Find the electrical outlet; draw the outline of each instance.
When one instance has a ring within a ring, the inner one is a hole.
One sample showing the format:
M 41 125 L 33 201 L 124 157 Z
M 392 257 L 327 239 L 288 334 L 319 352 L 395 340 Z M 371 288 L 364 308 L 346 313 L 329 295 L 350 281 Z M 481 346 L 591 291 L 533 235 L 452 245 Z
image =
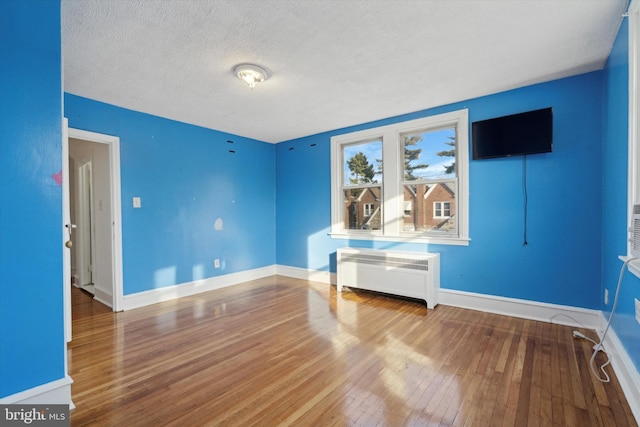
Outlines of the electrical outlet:
M 639 300 L 636 298 L 634 298 L 635 306 L 635 316 L 636 320 L 640 325 L 640 300 Z
M 215 259 L 214 262 L 214 268 L 220 268 L 220 261 L 219 259 Z
M 607 305 L 608 305 L 609 296 L 608 293 L 608 289 L 605 288 L 604 293 L 604 304 Z

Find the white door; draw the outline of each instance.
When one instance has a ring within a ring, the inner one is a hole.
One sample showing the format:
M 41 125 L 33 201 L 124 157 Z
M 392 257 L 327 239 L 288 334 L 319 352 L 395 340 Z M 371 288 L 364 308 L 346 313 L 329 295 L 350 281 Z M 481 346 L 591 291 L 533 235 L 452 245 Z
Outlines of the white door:
M 77 246 L 72 249 L 76 254 L 76 268 L 79 280 L 78 285 L 93 295 L 93 253 L 95 252 L 93 248 L 93 212 L 92 189 L 92 160 L 88 160 L 78 167 L 78 171 L 76 183 L 77 187 L 77 197 L 75 198 L 76 220 L 76 238 Z
M 72 337 L 71 324 L 71 257 L 70 250 L 71 238 L 70 234 L 74 231 L 70 219 L 69 184 L 69 167 L 68 144 L 68 121 L 64 117 L 63 122 L 62 149 L 62 203 L 63 207 L 62 218 L 62 237 L 63 259 L 63 290 L 64 310 L 65 342 L 70 342 Z

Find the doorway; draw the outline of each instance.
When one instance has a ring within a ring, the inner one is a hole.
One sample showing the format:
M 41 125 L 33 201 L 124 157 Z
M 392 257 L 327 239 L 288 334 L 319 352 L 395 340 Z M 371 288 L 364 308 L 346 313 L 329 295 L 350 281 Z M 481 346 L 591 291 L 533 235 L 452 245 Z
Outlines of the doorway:
M 95 251 L 95 231 L 93 189 L 93 174 L 92 167 L 95 143 L 73 139 L 69 143 L 69 191 L 71 223 L 76 225 L 75 232 L 71 234 L 72 245 L 71 250 L 71 281 L 73 285 L 95 296 L 95 284 L 93 280 L 93 255 Z M 108 175 L 96 177 L 100 180 L 108 179 Z M 96 145 L 96 149 L 101 147 Z
M 119 138 L 112 136 L 69 128 L 66 142 L 68 151 L 68 171 L 69 203 L 66 207 L 69 211 L 70 223 L 75 225 L 71 232 L 70 269 L 70 280 L 71 284 L 92 294 L 94 299 L 116 311 L 120 311 L 122 306 L 122 271 L 120 182 L 119 163 Z M 65 309 L 71 310 L 70 306 Z

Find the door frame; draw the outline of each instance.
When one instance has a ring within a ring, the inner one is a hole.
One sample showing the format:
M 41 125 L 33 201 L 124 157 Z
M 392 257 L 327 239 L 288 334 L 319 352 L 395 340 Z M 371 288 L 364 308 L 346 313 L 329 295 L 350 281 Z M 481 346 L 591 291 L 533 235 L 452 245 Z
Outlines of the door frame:
M 123 307 L 123 283 L 122 260 L 122 227 L 120 167 L 120 141 L 119 137 L 73 128 L 68 128 L 68 135 L 64 140 L 63 155 L 68 156 L 68 152 L 69 138 L 77 139 L 96 143 L 107 144 L 109 152 L 110 195 L 111 207 L 112 241 L 111 249 L 112 251 L 112 275 L 113 279 L 112 298 L 112 307 L 113 311 L 122 311 Z M 68 192 L 69 184 L 68 177 L 64 182 Z M 64 209 L 69 210 L 69 204 L 64 205 Z M 68 309 L 70 313 L 71 308 L 69 305 Z
M 93 231 L 93 204 L 91 186 L 92 176 L 92 160 L 88 159 L 75 166 L 77 168 L 72 172 L 78 172 L 76 178 L 77 193 L 76 198 L 76 212 L 75 221 L 77 226 L 75 230 L 76 238 L 76 269 L 80 287 L 93 282 L 93 272 L 92 255 L 95 254 Z M 87 169 L 89 174 L 87 179 Z
M 66 247 L 66 242 L 71 240 L 70 233 L 68 226 L 71 226 L 70 211 L 69 159 L 68 126 L 68 119 L 63 117 L 62 134 L 62 233 L 63 261 L 63 290 L 64 312 L 64 334 L 66 343 L 70 342 L 72 338 L 72 334 L 71 327 L 72 323 L 71 310 L 71 262 L 70 249 Z M 65 373 L 67 373 L 67 353 L 65 350 Z

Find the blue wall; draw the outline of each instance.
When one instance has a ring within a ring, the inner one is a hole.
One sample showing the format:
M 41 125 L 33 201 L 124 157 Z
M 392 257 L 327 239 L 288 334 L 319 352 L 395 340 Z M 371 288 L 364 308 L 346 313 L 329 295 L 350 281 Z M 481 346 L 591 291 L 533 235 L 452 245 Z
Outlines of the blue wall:
M 589 308 L 599 308 L 601 229 L 602 225 L 601 194 L 602 170 L 600 155 L 602 151 L 602 72 L 595 72 L 579 76 L 523 88 L 394 118 L 281 143 L 276 148 L 277 170 L 277 264 L 335 272 L 335 249 L 342 246 L 388 248 L 439 252 L 441 256 L 441 284 L 444 288 Z M 554 145 L 552 153 L 527 156 L 528 201 L 528 247 L 523 247 L 523 226 L 522 157 L 475 161 L 470 162 L 470 246 L 398 244 L 383 242 L 332 240 L 327 234 L 330 228 L 330 136 L 338 134 L 465 108 L 469 110 L 470 122 L 549 106 L 554 108 Z
M 601 303 L 604 287 L 612 296 L 621 262 L 616 257 L 626 252 L 628 27 L 624 22 L 605 70 L 524 88 L 273 145 L 127 110 L 71 95 L 65 95 L 65 113 L 72 127 L 121 137 L 124 294 L 131 293 L 276 264 L 335 272 L 335 249 L 343 245 L 441 252 L 442 256 L 442 286 L 446 288 L 589 308 L 611 309 Z M 61 95 L 60 2 L 6 0 L 0 3 L 0 111 L 0 165 L 2 172 L 0 200 L 0 398 L 64 377 L 64 340 L 62 302 L 61 188 L 55 178 L 61 169 Z M 529 226 L 527 247 L 522 247 L 522 159 L 514 158 L 470 162 L 470 243 L 468 247 L 337 240 L 330 238 L 330 136 L 468 107 L 471 121 L 548 106 L 554 107 L 554 152 L 528 157 Z M 636 365 L 640 367 L 640 329 L 633 316 L 633 297 L 640 297 L 640 279 L 626 273 L 614 328 Z M 142 197 L 142 209 L 132 209 L 131 198 Z M 213 258 L 222 259 L 222 269 L 213 269 Z M 213 229 L 217 218 L 223 219 L 223 230 Z
M 275 264 L 275 168 L 274 145 L 133 111 L 65 93 L 65 114 L 72 128 L 118 136 L 120 140 L 124 295 L 143 291 L 271 265 Z M 132 197 L 141 197 L 142 209 L 133 209 Z M 222 231 L 213 227 L 217 219 L 222 219 Z M 214 269 L 213 259 L 220 259 L 222 268 Z
M 627 214 L 628 128 L 628 64 L 628 21 L 625 20 L 620 30 L 604 72 L 605 91 L 604 108 L 605 123 L 604 128 L 603 172 L 603 234 L 602 259 L 603 271 L 600 298 L 601 302 L 604 289 L 608 289 L 610 297 L 609 304 L 601 307 L 609 317 L 622 263 L 617 256 L 627 254 Z M 640 327 L 635 319 L 634 297 L 640 299 L 640 280 L 627 270 L 624 274 L 618 304 L 612 325 L 616 335 L 620 338 L 636 368 L 640 370 Z
M 9 0 L 0 2 L 0 84 L 0 169 L 2 174 L 0 192 L 0 398 L 64 377 L 64 339 L 62 261 L 62 191 L 53 175 L 61 172 L 62 115 L 60 5 L 58 1 L 29 2 Z

